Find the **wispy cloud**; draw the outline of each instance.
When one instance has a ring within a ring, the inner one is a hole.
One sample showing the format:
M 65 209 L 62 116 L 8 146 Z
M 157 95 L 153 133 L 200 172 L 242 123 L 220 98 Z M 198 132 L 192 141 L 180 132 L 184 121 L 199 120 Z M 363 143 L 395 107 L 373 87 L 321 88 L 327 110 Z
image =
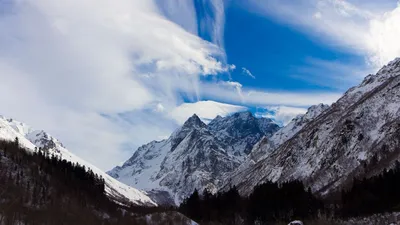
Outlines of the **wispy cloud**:
M 198 35 L 197 17 L 195 8 L 194 1 L 182 0 L 156 0 L 156 2 L 164 16 L 165 16 L 171 21 L 179 25 L 188 31 L 194 34 Z
M 355 83 L 359 83 L 366 75 L 374 72 L 374 69 L 370 68 L 366 68 L 364 63 L 351 62 L 347 61 L 346 62 L 329 60 L 325 60 L 309 57 L 304 60 L 304 64 L 300 66 L 293 67 L 291 71 L 291 77 L 301 80 L 304 80 L 311 84 L 315 84 L 322 87 L 326 87 L 340 91 L 344 91 Z
M 243 67 L 242 68 L 242 74 L 243 74 L 250 77 L 254 79 L 256 78 L 247 68 Z
M 221 47 L 225 46 L 224 45 L 224 37 L 225 15 L 225 0 L 198 0 L 198 4 L 202 6 L 201 9 L 201 19 L 199 19 L 201 33 L 209 37 L 212 42 Z
M 218 101 L 236 104 L 252 106 L 269 105 L 283 105 L 301 107 L 308 107 L 308 106 L 321 103 L 330 104 L 336 101 L 342 94 L 341 92 L 325 92 L 321 91 L 313 92 L 308 91 L 306 92 L 274 91 L 270 90 L 265 90 L 248 87 L 240 87 L 240 93 L 237 92 L 238 82 L 233 82 L 237 85 L 227 85 L 224 83 L 201 83 L 201 93 L 204 98 L 211 99 Z
M 223 81 L 216 84 L 206 84 L 202 86 L 213 86 L 218 88 L 220 85 L 222 89 L 225 89 L 229 91 L 232 90 L 232 87 L 235 91 L 235 96 L 239 96 L 243 104 L 243 96 L 242 89 L 243 85 L 241 83 L 233 81 Z M 208 95 L 205 93 L 203 93 L 204 96 L 204 94 Z M 203 88 L 204 90 L 204 87 Z

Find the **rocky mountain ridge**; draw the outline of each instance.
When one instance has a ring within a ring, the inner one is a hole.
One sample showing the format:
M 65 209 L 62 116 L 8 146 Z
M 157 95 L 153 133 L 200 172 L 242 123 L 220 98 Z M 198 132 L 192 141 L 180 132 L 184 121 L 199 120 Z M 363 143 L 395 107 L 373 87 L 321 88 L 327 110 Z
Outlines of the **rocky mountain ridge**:
M 250 151 L 252 146 L 265 135 L 269 136 L 278 130 L 279 126 L 269 119 L 255 118 L 250 112 L 240 112 L 224 118 L 217 117 L 207 125 L 201 121 L 196 114 L 191 117 L 166 140 L 151 142 L 139 148 L 122 166 L 113 169 L 107 173 L 122 182 L 159 195 L 161 191 L 165 195 L 169 195 L 175 204 L 179 204 L 185 198 L 192 194 L 195 189 L 202 191 L 206 189 L 213 193 L 217 191 L 226 175 L 238 167 Z

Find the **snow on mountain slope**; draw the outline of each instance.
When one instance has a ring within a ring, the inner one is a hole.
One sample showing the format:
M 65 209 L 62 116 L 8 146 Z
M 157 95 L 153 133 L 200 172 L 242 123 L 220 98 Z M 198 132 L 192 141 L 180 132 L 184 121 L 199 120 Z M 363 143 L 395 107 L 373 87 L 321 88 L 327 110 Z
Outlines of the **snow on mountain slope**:
M 217 117 L 208 124 L 208 127 L 221 142 L 225 144 L 225 149 L 231 154 L 235 156 L 241 161 L 243 161 L 251 151 L 255 143 L 257 143 L 263 136 L 270 137 L 281 128 L 269 118 L 256 118 L 249 112 L 240 112 L 227 117 Z
M 139 148 L 130 159 L 125 162 L 122 166 L 118 166 L 107 173 L 113 177 L 120 181 L 147 191 L 153 193 L 162 192 L 163 194 L 169 193 L 174 200 L 174 204 L 180 204 L 184 198 L 188 197 L 196 189 L 201 192 L 206 188 L 211 192 L 216 192 L 219 188 L 226 174 L 237 168 L 246 155 L 246 146 L 251 146 L 259 140 L 264 135 L 270 135 L 276 131 L 279 127 L 269 119 L 258 119 L 248 112 L 234 114 L 224 118 L 218 117 L 213 120 L 206 126 L 195 114 L 187 120 L 182 127 L 176 130 L 168 139 L 158 142 L 154 141 Z
M 17 137 L 19 140 L 20 145 L 28 149 L 35 149 L 36 146 L 30 142 L 30 141 L 25 138 L 24 133 L 21 133 L 17 130 L 19 129 L 8 122 L 11 120 L 7 120 L 5 117 L 1 116 L 0 117 L 0 138 L 4 139 L 5 140 L 9 140 L 14 141 Z
M 283 143 L 288 140 L 292 137 L 299 131 L 309 122 L 317 117 L 322 113 L 329 108 L 329 106 L 324 104 L 320 104 L 318 105 L 314 105 L 310 107 L 304 115 L 298 115 L 297 117 L 293 118 L 291 122 L 277 132 L 270 138 L 270 142 L 272 142 L 275 147 L 279 146 Z
M 284 127 L 280 129 L 269 138 L 261 140 L 260 142 L 253 146 L 252 152 L 248 160 L 252 160 L 256 162 L 268 156 L 272 151 L 291 138 L 299 131 L 309 122 L 327 110 L 330 106 L 323 104 L 320 104 L 309 107 L 306 113 L 302 115 L 298 115 L 297 117 L 293 118 L 291 122 Z
M 113 199 L 119 202 L 129 201 L 138 205 L 145 205 L 150 206 L 155 204 L 145 193 L 136 189 L 123 184 L 111 177 L 101 170 L 78 157 L 69 151 L 55 138 L 54 138 L 44 131 L 39 130 L 35 130 L 27 125 L 18 121 L 0 116 L 0 138 L 3 139 L 12 141 L 18 138 L 20 144 L 29 150 L 33 151 L 37 148 L 42 148 L 49 151 L 50 154 L 61 158 L 71 162 L 77 163 L 91 169 L 95 173 L 103 177 L 106 184 L 106 193 Z
M 226 188 L 231 186 L 232 181 L 232 177 L 239 177 L 243 174 L 249 173 L 247 171 L 253 167 L 255 163 L 267 157 L 277 148 L 282 144 L 291 138 L 299 131 L 309 122 L 327 110 L 330 106 L 323 104 L 319 104 L 310 107 L 305 114 L 293 118 L 291 122 L 284 127 L 281 128 L 270 137 L 265 136 L 258 142 L 253 145 L 251 152 L 241 165 L 234 171 L 225 178 L 224 185 L 221 187 L 226 189 Z
M 192 193 L 195 189 L 202 190 L 205 188 L 215 192 L 217 190 L 216 186 L 221 182 L 220 178 L 224 172 L 232 171 L 239 163 L 222 148 L 204 123 L 195 115 L 186 121 L 184 125 L 173 133 L 168 139 L 158 142 L 154 141 L 139 148 L 131 158 L 121 167 L 117 167 L 107 173 L 120 181 L 130 185 L 136 185 L 138 188 L 150 191 L 159 190 L 169 192 L 174 200 L 175 204 L 179 204 L 183 199 Z
M 344 96 L 318 116 L 306 123 L 299 131 L 273 151 L 266 157 L 248 167 L 236 172 L 225 184 L 224 190 L 235 184 L 243 195 L 248 195 L 255 186 L 269 180 L 282 182 L 287 180 L 300 179 L 315 192 L 324 195 L 350 184 L 353 177 L 371 176 L 381 172 L 385 168 L 391 167 L 396 159 L 400 159 L 400 59 L 396 59 L 383 68 L 375 75 L 368 75 L 362 83 L 346 92 Z
M 202 191 L 206 188 L 211 192 L 216 192 L 224 174 L 231 171 L 238 166 L 239 162 L 232 156 L 227 153 L 227 152 L 219 142 L 207 128 L 206 126 L 198 126 L 194 130 L 193 127 L 187 130 L 186 123 L 182 128 L 175 132 L 171 139 L 171 143 L 179 143 L 173 145 L 171 150 L 164 160 L 161 169 L 157 175 L 157 178 L 160 178 L 160 185 L 165 186 L 170 186 L 170 184 L 176 184 L 171 188 L 173 193 L 177 193 L 178 200 L 182 200 L 186 197 L 193 193 L 194 189 Z M 196 115 L 194 117 L 198 124 L 203 124 Z M 181 140 L 182 133 L 186 133 L 185 137 Z
M 138 149 L 131 158 L 124 163 L 121 167 L 117 167 L 107 173 L 121 182 L 127 184 L 134 186 L 140 189 L 150 189 L 154 188 L 154 182 L 158 173 L 161 169 L 161 165 L 168 152 L 171 148 L 171 143 L 166 140 L 161 141 L 154 141 L 140 147 Z

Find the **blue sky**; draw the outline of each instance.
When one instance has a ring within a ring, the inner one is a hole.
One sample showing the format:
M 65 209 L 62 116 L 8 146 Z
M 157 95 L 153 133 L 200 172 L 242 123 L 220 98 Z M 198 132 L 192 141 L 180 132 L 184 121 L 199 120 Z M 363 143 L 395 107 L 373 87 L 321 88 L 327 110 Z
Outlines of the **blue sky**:
M 357 84 L 369 73 L 373 73 L 400 54 L 400 9 L 397 0 L 264 0 L 122 0 L 115 2 L 104 0 L 73 0 L 68 1 L 42 0 L 0 0 L 0 96 L 1 114 L 27 123 L 38 129 L 46 130 L 61 140 L 70 150 L 101 168 L 106 170 L 130 157 L 137 147 L 152 140 L 166 138 L 190 116 L 195 113 L 206 121 L 218 115 L 225 116 L 238 111 L 250 110 L 260 116 L 271 117 L 283 126 L 299 113 L 304 113 L 309 106 L 320 103 L 330 104 L 338 99 L 346 89 Z
M 225 4 L 225 21 L 222 42 L 222 47 L 226 53 L 227 63 L 234 64 L 237 68 L 230 73 L 231 79 L 244 85 L 263 89 L 287 91 L 322 91 L 343 92 L 360 81 L 364 75 L 351 77 L 350 73 L 346 75 L 338 68 L 318 68 L 318 61 L 331 62 L 350 66 L 355 65 L 362 69 L 367 67 L 365 55 L 332 46 L 319 36 L 315 37 L 303 32 L 295 27 L 281 22 L 273 18 L 246 10 L 242 1 L 231 1 Z M 199 22 L 204 19 L 204 11 L 209 12 L 210 2 L 195 1 L 196 10 Z M 213 41 L 209 31 L 199 26 L 199 36 L 208 41 Z M 324 73 L 323 82 L 305 78 L 320 72 Z M 348 76 L 348 79 L 343 79 L 333 84 L 328 81 L 334 76 Z M 249 71 L 254 77 L 248 76 L 243 72 L 243 68 Z
M 340 60 L 345 61 L 352 57 L 356 57 L 363 60 L 361 57 L 335 50 L 309 37 L 289 26 L 280 24 L 270 18 L 261 16 L 244 10 L 240 7 L 240 4 L 231 4 L 226 10 L 226 20 L 224 37 L 225 49 L 229 63 L 235 64 L 239 69 L 232 72 L 232 79 L 236 80 L 244 85 L 269 89 L 283 90 L 309 91 L 314 90 L 333 91 L 345 89 L 356 83 L 342 84 L 335 86 L 316 84 L 310 81 L 304 80 L 297 76 L 306 75 L 305 72 L 299 72 L 299 68 L 308 67 L 307 58 L 316 58 L 326 60 Z M 253 79 L 248 76 L 243 76 L 243 67 L 249 70 L 257 78 Z M 325 71 L 329 73 L 334 71 Z

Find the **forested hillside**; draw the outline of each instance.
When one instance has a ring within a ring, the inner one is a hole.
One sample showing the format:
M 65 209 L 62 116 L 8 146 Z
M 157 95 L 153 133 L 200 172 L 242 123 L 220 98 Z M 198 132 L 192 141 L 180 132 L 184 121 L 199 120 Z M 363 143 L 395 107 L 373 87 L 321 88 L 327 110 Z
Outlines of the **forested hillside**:
M 161 208 L 149 208 L 133 206 L 128 203 L 124 205 L 117 204 L 108 197 L 104 190 L 104 179 L 83 166 L 62 160 L 42 149 L 32 152 L 27 151 L 21 147 L 17 139 L 13 142 L 0 140 L 0 224 L 9 225 L 19 224 L 23 225 L 44 224 L 52 225 L 69 224 L 83 224 L 87 225 L 110 224 L 188 224 L 192 222 L 180 214 Z M 145 214 L 151 214 L 146 220 Z
M 222 192 L 212 195 L 206 191 L 200 195 L 197 190 L 188 198 L 184 202 L 180 207 L 181 212 L 197 221 L 205 223 L 230 224 L 234 225 L 239 224 L 275 224 L 281 221 L 289 221 L 295 219 L 300 219 L 315 220 L 322 214 L 327 213 L 323 202 L 315 197 L 309 190 L 306 190 L 302 183 L 298 181 L 294 181 L 278 185 L 277 183 L 269 182 L 257 186 L 249 197 L 244 197 L 240 196 L 238 190 L 234 187 L 226 192 Z
M 351 189 L 342 191 L 342 215 L 346 217 L 362 216 L 371 215 L 376 213 L 395 212 L 400 212 L 400 162 L 396 161 L 394 168 L 387 170 L 385 169 L 382 174 L 366 179 L 359 180 L 355 179 Z
M 197 190 L 181 204 L 180 209 L 182 213 L 203 224 L 229 224 L 234 225 L 273 224 L 283 224 L 288 221 L 299 219 L 308 222 L 305 224 L 323 224 L 330 225 L 353 224 L 351 225 L 361 224 L 370 218 L 380 223 L 366 223 L 369 224 L 381 224 L 381 221 L 388 221 L 388 218 L 400 211 L 400 162 L 396 161 L 394 168 L 385 171 L 379 175 L 367 178 L 353 180 L 353 184 L 350 188 L 341 190 L 341 193 L 335 193 L 329 198 L 322 198 L 315 195 L 299 181 L 294 181 L 282 183 L 267 182 L 263 184 L 256 186 L 253 192 L 247 197 L 241 196 L 235 186 L 226 192 L 220 192 L 213 195 L 206 191 L 200 194 Z M 341 196 L 340 198 L 334 196 Z

